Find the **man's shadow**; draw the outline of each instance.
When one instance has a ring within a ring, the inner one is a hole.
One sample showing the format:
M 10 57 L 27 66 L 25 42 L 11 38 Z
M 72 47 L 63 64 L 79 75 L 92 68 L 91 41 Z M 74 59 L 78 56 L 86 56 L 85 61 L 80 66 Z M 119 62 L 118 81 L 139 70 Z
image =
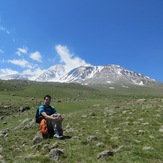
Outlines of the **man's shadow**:
M 64 137 L 59 139 L 63 140 L 70 139 L 73 137 L 66 135 L 68 136 L 64 135 L 66 136 L 62 136 Z

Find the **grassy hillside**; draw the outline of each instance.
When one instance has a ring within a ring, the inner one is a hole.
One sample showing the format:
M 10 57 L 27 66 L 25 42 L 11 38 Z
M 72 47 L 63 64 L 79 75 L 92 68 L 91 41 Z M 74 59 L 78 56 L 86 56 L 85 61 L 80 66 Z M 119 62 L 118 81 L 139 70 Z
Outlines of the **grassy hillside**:
M 156 163 L 163 162 L 163 140 L 163 93 L 162 88 L 136 87 L 125 88 L 117 85 L 113 90 L 106 86 L 94 87 L 83 86 L 76 84 L 42 83 L 22 81 L 11 81 L 5 82 L 1 81 L 0 84 L 0 162 L 15 163 L 23 162 L 27 163 L 30 162 L 34 163 L 55 162 L 57 161 L 65 163 L 69 162 L 74 163 L 78 162 L 85 163 L 93 163 L 98 162 L 102 163 L 111 162 L 120 162 L 129 163 L 134 162 L 139 163 L 140 162 Z M 42 102 L 43 98 L 45 94 L 49 94 L 53 97 L 51 105 L 55 106 L 58 112 L 63 114 L 65 118 L 63 122 L 65 139 L 64 140 L 52 139 L 42 139 L 36 143 L 34 138 L 38 135 L 39 125 L 34 123 L 34 118 L 36 109 Z M 54 157 L 54 151 L 58 151 L 58 155 Z M 29 108 L 23 111 L 20 108 Z

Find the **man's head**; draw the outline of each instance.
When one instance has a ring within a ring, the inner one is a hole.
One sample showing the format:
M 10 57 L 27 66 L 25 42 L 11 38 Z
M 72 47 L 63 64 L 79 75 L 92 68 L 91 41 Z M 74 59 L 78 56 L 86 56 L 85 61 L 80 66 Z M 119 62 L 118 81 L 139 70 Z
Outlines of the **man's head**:
M 46 95 L 45 97 L 44 95 L 44 103 L 45 105 L 49 105 L 51 101 L 51 96 L 50 95 Z

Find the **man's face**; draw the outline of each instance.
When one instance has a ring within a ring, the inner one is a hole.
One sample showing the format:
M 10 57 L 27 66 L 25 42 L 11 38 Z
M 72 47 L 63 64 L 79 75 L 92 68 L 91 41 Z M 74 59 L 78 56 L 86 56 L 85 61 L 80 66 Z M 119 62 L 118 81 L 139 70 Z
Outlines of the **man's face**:
M 47 105 L 49 105 L 51 101 L 52 100 L 48 97 L 47 96 L 44 100 L 44 104 Z

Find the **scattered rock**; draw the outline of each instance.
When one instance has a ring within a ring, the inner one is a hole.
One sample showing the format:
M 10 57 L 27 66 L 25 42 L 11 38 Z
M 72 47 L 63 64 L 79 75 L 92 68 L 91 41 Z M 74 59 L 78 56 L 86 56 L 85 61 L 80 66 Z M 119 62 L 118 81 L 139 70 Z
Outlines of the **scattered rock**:
M 42 137 L 38 135 L 37 135 L 33 138 L 33 142 L 32 140 L 33 144 L 36 144 L 42 141 Z
M 140 144 L 141 142 L 142 141 L 136 140 L 134 140 L 135 143 Z
M 80 117 L 84 119 L 89 117 L 86 115 L 83 115 Z
M 141 124 L 143 125 L 149 125 L 149 122 L 145 122 L 143 123 Z
M 159 130 L 159 132 L 163 132 L 163 126 L 161 126 Z
M 149 138 L 154 139 L 155 139 L 155 137 L 151 135 L 149 135 Z
M 108 150 L 102 152 L 97 155 L 97 159 L 101 159 L 108 156 L 112 156 L 117 152 L 121 150 L 121 149 L 125 147 L 123 146 L 119 146 L 118 148 L 112 149 L 112 148 Z
M 21 124 L 16 127 L 15 126 L 15 130 L 17 130 L 21 129 L 21 128 L 25 130 L 30 128 L 35 125 L 35 121 L 33 118 L 33 120 L 29 118 L 24 119 L 21 123 Z
M 35 97 L 33 97 L 29 100 L 35 100 Z
M 3 120 L 4 118 L 4 116 L 0 116 L 0 120 Z
M 113 129 L 116 131 L 120 130 L 120 128 L 118 127 Z
M 6 163 L 4 160 L 2 155 L 0 155 L 0 163 Z
M 138 99 L 136 102 L 141 104 L 147 100 L 145 99 Z
M 5 129 L 1 131 L 0 132 L 0 137 L 6 137 L 8 134 L 9 129 Z
M 108 156 L 113 156 L 114 152 L 113 154 L 113 151 L 109 151 L 111 150 L 107 151 L 104 151 L 98 154 L 97 159 L 101 159 Z
M 153 147 L 147 146 L 146 146 L 141 149 L 143 150 L 153 150 Z
M 144 135 L 145 131 L 141 130 L 138 131 L 133 134 L 138 135 Z
M 44 146 L 41 148 L 46 149 L 50 150 L 54 148 L 55 147 L 51 144 L 47 144 L 43 145 Z
M 3 150 L 3 148 L 0 144 L 0 154 L 2 154 Z
M 118 140 L 120 138 L 118 137 L 114 136 L 116 137 L 112 137 L 109 139 L 114 140 Z
M 95 116 L 97 115 L 93 112 L 89 114 L 91 115 L 89 116 Z
M 30 107 L 20 107 L 19 110 L 21 112 L 23 112 L 27 110 L 30 110 Z
M 87 138 L 87 142 L 96 141 L 98 138 L 95 136 L 90 136 Z
M 103 147 L 104 145 L 104 143 L 102 142 L 98 143 L 95 145 L 98 147 Z
M 49 155 L 50 159 L 54 161 L 59 161 L 61 157 L 61 155 L 63 155 L 64 154 L 62 150 L 60 149 L 51 149 Z

